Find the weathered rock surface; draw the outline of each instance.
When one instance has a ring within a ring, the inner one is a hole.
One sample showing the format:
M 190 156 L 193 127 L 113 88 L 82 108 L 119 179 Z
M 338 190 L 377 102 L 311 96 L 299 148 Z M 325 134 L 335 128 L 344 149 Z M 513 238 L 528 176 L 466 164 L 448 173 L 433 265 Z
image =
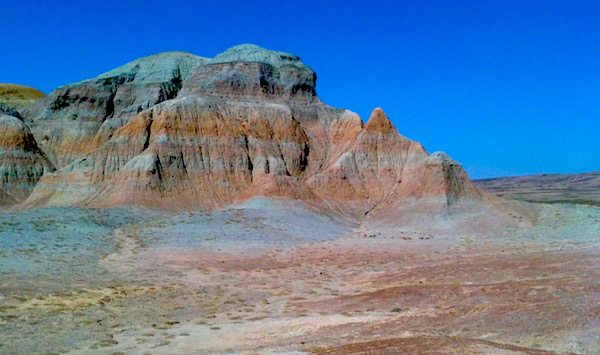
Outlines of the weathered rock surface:
M 316 96 L 316 74 L 297 57 L 287 53 L 271 51 L 252 45 L 241 45 L 232 48 L 217 56 L 207 65 L 200 66 L 191 76 L 182 91 L 183 97 L 192 94 L 204 96 L 213 96 L 252 100 L 287 101 L 291 100 L 311 103 Z
M 28 108 L 22 113 L 27 119 L 36 138 L 51 161 L 58 167 L 63 167 L 77 159 L 82 158 L 106 142 L 117 129 L 127 123 L 132 116 L 158 103 L 175 97 L 181 88 L 183 82 L 196 66 L 207 60 L 189 53 L 177 52 L 167 52 L 139 59 L 91 79 L 61 87 L 53 91 L 43 100 Z
M 56 90 L 29 115 L 37 136 L 43 135 L 44 147 L 62 169 L 53 174 L 44 176 L 23 207 L 61 205 L 110 206 L 124 204 L 139 204 L 179 209 L 190 208 L 212 209 L 259 195 L 295 198 L 354 219 L 402 212 L 405 207 L 437 212 L 469 200 L 493 205 L 494 199 L 475 188 L 461 166 L 442 153 L 429 155 L 420 144 L 401 136 L 382 110 L 376 108 L 365 125 L 355 113 L 327 106 L 316 96 L 316 74 L 296 56 L 251 45 L 241 45 L 229 50 L 211 60 L 179 54 L 167 54 L 169 70 L 139 70 L 140 76 L 132 68 L 145 67 L 134 62 L 97 78 Z M 160 56 L 141 59 L 141 63 L 161 63 Z M 122 93 L 129 99 L 114 100 Z
M 54 171 L 54 168 L 39 149 L 35 140 L 29 128 L 18 118 L 0 113 L 0 205 L 10 205 L 24 200 L 31 192 L 40 178 L 46 172 Z
M 347 205 L 352 201 L 361 201 L 361 212 L 366 213 L 384 201 L 389 194 L 403 181 L 404 171 L 427 157 L 427 153 L 419 143 L 410 140 L 400 135 L 382 110 L 378 108 L 373 111 L 364 128 L 359 119 L 350 118 L 349 122 L 341 122 L 344 126 L 335 130 L 336 136 L 347 132 L 346 136 L 340 138 L 333 146 L 339 153 L 331 155 L 331 159 L 325 169 L 309 179 L 309 185 L 322 196 L 334 201 L 343 202 Z M 345 147 L 340 149 L 336 147 L 337 143 Z
M 17 110 L 10 106 L 2 102 L 0 102 L 0 114 L 3 114 L 15 117 L 21 120 L 23 120 L 23 118 L 19 112 Z

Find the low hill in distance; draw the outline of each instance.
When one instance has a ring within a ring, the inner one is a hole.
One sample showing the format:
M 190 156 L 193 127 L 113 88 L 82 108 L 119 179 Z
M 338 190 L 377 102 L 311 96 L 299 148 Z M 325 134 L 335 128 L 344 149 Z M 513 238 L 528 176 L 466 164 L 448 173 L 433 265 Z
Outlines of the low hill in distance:
M 22 85 L 5 83 L 0 83 L 0 103 L 19 111 L 34 102 L 47 96 L 42 92 L 34 88 Z
M 600 206 L 600 171 L 595 172 L 576 174 L 546 174 L 476 180 L 475 184 L 479 187 L 500 196 L 513 199 L 535 202 L 552 203 L 566 202 L 571 203 L 590 204 Z

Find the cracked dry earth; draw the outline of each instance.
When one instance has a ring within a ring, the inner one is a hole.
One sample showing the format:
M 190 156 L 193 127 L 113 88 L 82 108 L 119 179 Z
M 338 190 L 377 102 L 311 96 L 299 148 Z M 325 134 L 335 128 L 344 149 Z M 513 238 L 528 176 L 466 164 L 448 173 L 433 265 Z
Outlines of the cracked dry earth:
M 547 241 L 515 234 L 509 237 L 454 238 L 405 232 L 387 236 L 374 231 L 352 230 L 339 237 L 281 246 L 256 248 L 249 250 L 228 248 L 227 243 L 206 247 L 154 242 L 146 232 L 147 222 L 122 227 L 112 234 L 116 248 L 98 260 L 96 268 L 108 272 L 98 274 L 93 281 L 71 280 L 67 289 L 46 292 L 38 286 L 23 291 L 4 279 L 0 293 L 0 353 L 72 353 L 141 354 L 238 353 L 253 354 L 286 353 L 338 354 L 457 353 L 598 353 L 600 349 L 600 254 L 598 209 L 579 207 L 576 217 L 567 205 L 560 213 L 563 225 L 588 223 L 586 231 L 592 238 L 581 240 L 573 236 Z M 546 230 L 533 228 L 528 235 Z M 152 223 L 154 229 L 167 221 Z

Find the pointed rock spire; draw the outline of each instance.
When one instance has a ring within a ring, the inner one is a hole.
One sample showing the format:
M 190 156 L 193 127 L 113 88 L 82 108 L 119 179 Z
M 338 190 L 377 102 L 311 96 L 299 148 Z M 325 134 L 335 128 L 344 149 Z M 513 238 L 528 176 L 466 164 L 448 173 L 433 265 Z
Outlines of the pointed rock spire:
M 368 132 L 386 133 L 395 132 L 395 128 L 385 113 L 381 108 L 377 107 L 373 111 L 370 116 L 370 117 L 365 126 L 365 130 Z

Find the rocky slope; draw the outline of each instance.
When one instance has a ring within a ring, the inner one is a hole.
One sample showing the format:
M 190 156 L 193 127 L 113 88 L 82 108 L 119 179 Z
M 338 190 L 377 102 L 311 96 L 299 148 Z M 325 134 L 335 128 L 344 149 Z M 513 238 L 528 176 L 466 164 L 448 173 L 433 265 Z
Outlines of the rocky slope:
M 38 147 L 34 137 L 28 127 L 17 117 L 0 113 L 0 206 L 11 205 L 24 200 L 31 192 L 40 178 L 43 174 L 54 170 L 53 166 L 45 157 Z
M 401 136 L 381 109 L 375 109 L 365 125 L 355 113 L 329 106 L 319 100 L 316 90 L 316 74 L 296 56 L 251 45 L 232 47 L 212 60 L 181 53 L 169 53 L 140 59 L 96 78 L 59 88 L 24 114 L 42 148 L 60 170 L 43 177 L 32 194 L 22 206 L 77 205 L 102 207 L 126 204 L 138 204 L 177 209 L 196 208 L 212 209 L 255 196 L 264 196 L 300 199 L 316 207 L 354 219 L 402 212 L 406 208 L 438 212 L 465 201 L 476 201 L 486 204 L 502 204 L 473 186 L 463 169 L 443 153 L 428 154 L 420 144 Z
M 600 172 L 590 172 L 592 173 L 574 174 L 547 174 L 477 180 L 475 184 L 481 188 L 503 197 L 527 201 L 551 203 L 556 202 L 579 203 L 600 205 Z
M 53 91 L 44 99 L 22 112 L 39 142 L 51 161 L 58 167 L 63 167 L 78 158 L 82 158 L 106 142 L 118 128 L 124 125 L 134 115 L 158 103 L 175 97 L 181 88 L 182 83 L 196 66 L 206 59 L 187 53 L 177 52 L 167 52 L 139 59 L 94 78 L 61 87 Z

